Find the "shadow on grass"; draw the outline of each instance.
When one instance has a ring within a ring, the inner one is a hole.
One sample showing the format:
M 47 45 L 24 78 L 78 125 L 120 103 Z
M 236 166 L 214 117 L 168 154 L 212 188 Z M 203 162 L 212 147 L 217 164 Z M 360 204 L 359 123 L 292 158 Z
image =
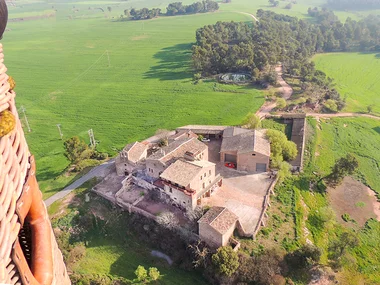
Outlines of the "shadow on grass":
M 192 44 L 188 43 L 186 44 L 178 44 L 171 47 L 164 48 L 155 54 L 154 57 L 159 60 L 159 64 L 151 67 L 149 71 L 145 73 L 144 78 L 167 80 L 190 79 L 192 78 L 191 61 L 191 50 Z
M 375 130 L 379 135 L 380 133 L 380 127 L 376 127 L 372 129 Z

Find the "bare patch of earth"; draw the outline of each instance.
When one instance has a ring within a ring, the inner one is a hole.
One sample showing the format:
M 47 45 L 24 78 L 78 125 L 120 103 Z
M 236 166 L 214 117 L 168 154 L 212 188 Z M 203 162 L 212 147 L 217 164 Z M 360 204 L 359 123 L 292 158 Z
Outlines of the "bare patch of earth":
M 9 19 L 8 22 L 20 22 L 34 20 L 44 19 L 52 17 L 55 17 L 56 15 L 55 13 L 51 13 L 49 14 L 34 16 L 25 17 Z
M 362 227 L 368 219 L 373 218 L 380 221 L 380 202 L 378 202 L 374 192 L 367 186 L 351 177 L 345 177 L 342 184 L 335 189 L 331 188 L 328 189 L 328 198 L 332 207 L 338 216 L 338 220 L 345 224 L 341 216 L 346 213 Z
M 141 36 L 137 36 L 130 38 L 134 41 L 142 40 L 148 38 L 148 36 L 146 35 L 139 35 Z

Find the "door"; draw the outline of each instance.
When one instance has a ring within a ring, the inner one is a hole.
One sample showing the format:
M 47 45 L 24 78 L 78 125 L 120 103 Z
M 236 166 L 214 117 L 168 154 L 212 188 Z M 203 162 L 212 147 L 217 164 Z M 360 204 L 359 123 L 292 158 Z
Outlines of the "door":
M 236 155 L 226 154 L 225 155 L 225 162 L 231 162 L 236 164 L 237 160 L 237 156 Z
M 256 172 L 266 172 L 267 168 L 267 164 L 259 163 L 257 163 L 256 166 Z

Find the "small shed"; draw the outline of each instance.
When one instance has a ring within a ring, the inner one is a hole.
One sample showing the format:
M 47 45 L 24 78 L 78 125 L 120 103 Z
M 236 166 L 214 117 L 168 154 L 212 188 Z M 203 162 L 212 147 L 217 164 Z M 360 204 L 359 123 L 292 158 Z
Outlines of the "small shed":
M 229 242 L 229 240 L 233 233 L 237 225 L 238 217 L 233 213 L 224 207 L 213 207 L 198 221 L 199 227 L 199 235 L 202 240 L 206 242 L 209 246 L 213 247 L 218 248 L 222 246 L 226 246 Z

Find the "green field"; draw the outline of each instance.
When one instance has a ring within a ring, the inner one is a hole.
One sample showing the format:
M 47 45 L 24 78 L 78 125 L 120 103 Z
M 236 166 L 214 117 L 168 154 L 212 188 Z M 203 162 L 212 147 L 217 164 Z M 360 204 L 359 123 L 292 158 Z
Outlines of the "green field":
M 153 135 L 157 128 L 171 129 L 184 124 L 238 124 L 247 113 L 256 111 L 264 101 L 262 92 L 251 87 L 220 86 L 211 81 L 194 84 L 192 80 L 191 57 L 191 47 L 195 40 L 195 32 L 197 28 L 220 21 L 252 21 L 251 16 L 239 12 L 256 13 L 256 9 L 265 9 L 300 17 L 307 17 L 307 8 L 322 5 L 324 0 L 301 0 L 290 10 L 284 9 L 285 3 L 276 8 L 271 8 L 266 0 L 253 1 L 237 0 L 229 4 L 220 3 L 220 11 L 214 13 L 172 17 L 163 17 L 146 21 L 118 21 L 124 9 L 148 7 L 159 7 L 164 9 L 171 0 L 160 1 L 154 0 L 132 0 L 127 2 L 105 1 L 55 1 L 50 2 L 25 0 L 9 6 L 10 18 L 34 16 L 56 10 L 56 16 L 48 19 L 9 23 L 3 41 L 8 72 L 17 80 L 17 107 L 24 106 L 32 129 L 32 133 L 26 133 L 31 150 L 36 156 L 39 182 L 45 198 L 60 190 L 63 186 L 71 181 L 74 177 L 59 176 L 69 164 L 63 155 L 63 148 L 56 125 L 60 123 L 65 138 L 77 135 L 88 141 L 87 130 L 92 128 L 99 143 L 98 149 L 113 155 L 127 143 Z M 338 12 L 342 20 L 349 15 L 353 17 L 358 15 Z M 193 3 L 187 0 L 183 3 Z M 111 12 L 106 8 L 111 6 Z
M 191 45 L 195 38 L 195 31 L 198 27 L 221 20 L 248 20 L 247 16 L 236 13 L 216 13 L 181 17 L 161 18 L 143 22 L 113 22 L 108 19 L 60 20 L 50 19 L 8 24 L 11 29 L 4 37 L 5 62 L 8 67 L 8 73 L 16 78 L 17 104 L 25 106 L 32 132 L 26 134 L 31 150 L 36 156 L 40 184 L 43 191 L 49 196 L 59 189 L 60 183 L 49 179 L 59 175 L 68 164 L 62 154 L 63 150 L 56 124 L 61 124 L 65 139 L 77 134 L 88 141 L 87 130 L 93 128 L 96 139 L 100 142 L 99 149 L 114 154 L 116 149 L 121 149 L 126 143 L 153 135 L 156 129 L 161 128 L 171 129 L 186 124 L 238 124 L 248 112 L 257 110 L 264 100 L 261 91 L 248 87 L 215 86 L 213 82 L 205 82 L 194 85 L 192 80 L 191 59 Z M 111 61 L 108 67 L 107 50 Z
M 347 107 L 342 111 L 353 112 L 367 112 L 367 106 L 372 105 L 373 107 L 373 112 L 379 115 L 380 113 L 380 96 L 378 92 L 380 88 L 380 81 L 378 80 L 380 75 L 380 55 L 372 53 L 367 54 L 363 53 L 334 53 L 330 54 L 321 54 L 314 57 L 314 61 L 316 65 L 316 69 L 324 71 L 329 77 L 333 78 L 337 89 L 342 95 L 347 97 Z
M 376 120 L 364 118 L 336 118 L 324 121 L 320 126 L 322 131 L 318 131 L 317 147 L 316 152 L 319 154 L 316 159 L 316 165 L 323 174 L 328 174 L 336 159 L 345 156 L 348 152 L 353 154 L 359 159 L 359 178 L 380 195 L 380 179 L 379 175 L 380 171 L 380 147 L 379 143 L 380 137 L 380 120 Z

